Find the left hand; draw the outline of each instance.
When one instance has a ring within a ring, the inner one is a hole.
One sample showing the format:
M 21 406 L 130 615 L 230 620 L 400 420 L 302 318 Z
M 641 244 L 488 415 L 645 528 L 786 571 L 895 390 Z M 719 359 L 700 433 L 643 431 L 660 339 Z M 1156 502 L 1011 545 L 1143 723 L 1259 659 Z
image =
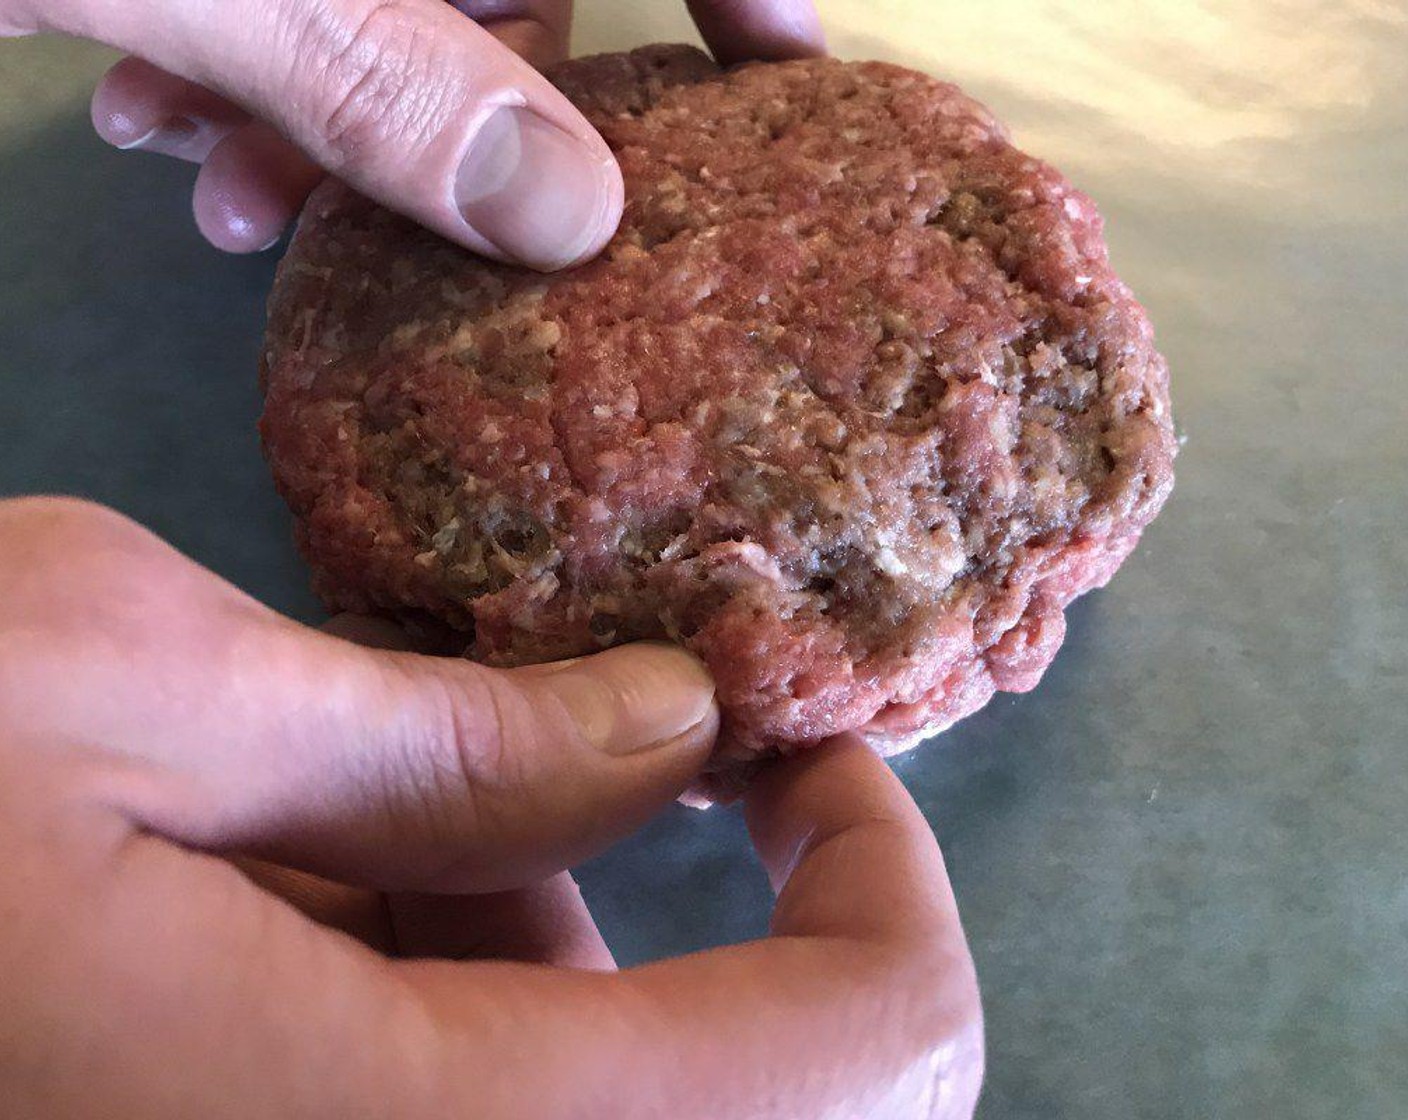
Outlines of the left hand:
M 217 248 L 250 253 L 274 244 L 326 170 L 363 193 L 476 253 L 548 271 L 577 263 L 598 253 L 619 224 L 623 205 L 620 171 L 604 141 L 569 101 L 535 70 L 566 58 L 572 10 L 569 0 L 0 0 L 0 36 L 44 30 L 92 38 L 132 53 L 99 84 L 92 105 L 98 134 L 117 147 L 161 153 L 201 164 L 192 201 L 200 229 Z M 710 49 L 724 62 L 791 57 L 825 51 L 812 0 L 687 0 Z

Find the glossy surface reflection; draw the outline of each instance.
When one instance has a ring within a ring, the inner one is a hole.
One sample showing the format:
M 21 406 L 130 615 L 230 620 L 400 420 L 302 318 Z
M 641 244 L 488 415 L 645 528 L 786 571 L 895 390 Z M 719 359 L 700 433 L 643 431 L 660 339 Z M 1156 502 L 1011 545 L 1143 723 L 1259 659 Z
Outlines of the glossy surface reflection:
M 898 765 L 944 841 L 987 993 L 990 1081 L 981 1115 L 994 1118 L 1390 1117 L 1408 1115 L 1408 714 L 1408 97 L 1408 10 L 1396 0 L 1246 2 L 1001 0 L 983 5 L 850 0 L 822 4 L 838 55 L 889 58 L 955 78 L 1006 118 L 1022 146 L 1053 160 L 1102 204 L 1117 265 L 1150 309 L 1174 372 L 1175 406 L 1186 438 L 1175 496 L 1116 583 L 1073 608 L 1068 646 L 1035 694 L 1005 699 Z M 271 261 L 225 259 L 200 245 L 186 218 L 188 169 L 104 151 L 89 134 L 82 105 L 105 54 L 69 44 L 27 42 L 0 51 L 0 493 L 66 489 L 122 507 L 282 610 L 317 617 L 254 443 L 254 361 Z M 587 869 L 583 881 L 614 947 L 629 962 L 761 932 L 768 898 L 733 814 L 679 811 Z M 580 47 L 595 50 L 686 34 L 673 4 L 586 1 Z

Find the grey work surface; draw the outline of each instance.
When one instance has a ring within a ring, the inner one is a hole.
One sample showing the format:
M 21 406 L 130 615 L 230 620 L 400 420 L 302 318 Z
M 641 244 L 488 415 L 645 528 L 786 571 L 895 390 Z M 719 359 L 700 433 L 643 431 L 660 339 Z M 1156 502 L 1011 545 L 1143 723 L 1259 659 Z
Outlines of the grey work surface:
M 1072 608 L 1067 646 L 1034 694 L 1006 698 L 896 765 L 943 841 L 985 991 L 990 1056 L 985 1118 L 1408 1117 L 1408 542 L 1408 195 L 1408 25 L 1398 4 L 1284 2 L 1235 5 L 1108 5 L 1106 18 L 1073 4 L 994 4 L 986 32 L 965 15 L 939 36 L 919 4 L 879 3 L 881 40 L 846 2 L 831 5 L 837 51 L 948 68 L 1012 122 L 1020 142 L 1059 161 L 1104 207 L 1117 264 L 1150 309 L 1174 372 L 1175 409 L 1186 438 L 1174 499 L 1115 583 Z M 82 96 L 109 56 L 71 43 L 0 44 L 0 494 L 56 490 L 89 495 L 124 510 L 275 607 L 307 621 L 320 618 L 256 447 L 254 366 L 272 258 L 228 259 L 201 245 L 187 218 L 188 168 L 104 150 L 89 134 Z M 762 933 L 769 899 L 736 813 L 672 811 L 580 874 L 609 942 L 626 964 Z M 1023 65 L 1059 33 L 1063 68 L 1050 77 Z M 662 34 L 655 11 L 635 35 L 618 2 L 617 45 Z M 973 64 L 985 34 L 1002 47 L 987 70 Z

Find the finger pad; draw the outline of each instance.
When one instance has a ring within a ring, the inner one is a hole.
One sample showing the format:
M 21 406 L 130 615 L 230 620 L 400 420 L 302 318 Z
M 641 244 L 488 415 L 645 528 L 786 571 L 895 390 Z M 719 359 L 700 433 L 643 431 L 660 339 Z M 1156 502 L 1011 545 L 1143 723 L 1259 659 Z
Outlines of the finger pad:
M 235 253 L 258 252 L 271 246 L 295 216 L 306 197 L 323 175 L 318 167 L 261 125 L 238 131 L 215 148 L 201 170 L 193 197 L 193 208 L 200 231 L 216 248 Z

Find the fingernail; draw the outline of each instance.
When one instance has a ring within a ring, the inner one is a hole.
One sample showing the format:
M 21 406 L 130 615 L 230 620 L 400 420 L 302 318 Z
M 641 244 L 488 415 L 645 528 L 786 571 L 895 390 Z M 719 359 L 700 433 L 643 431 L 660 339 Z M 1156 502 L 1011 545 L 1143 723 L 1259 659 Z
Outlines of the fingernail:
M 715 685 L 701 662 L 681 648 L 664 643 L 647 642 L 624 646 L 573 663 L 542 679 L 539 686 L 562 703 L 584 736 L 595 748 L 611 755 L 630 755 L 663 745 L 698 727 L 712 711 Z
M 512 671 L 524 676 L 549 676 L 567 670 L 586 659 L 583 655 L 558 661 L 539 663 L 520 667 Z
M 176 117 L 165 121 L 141 135 L 117 145 L 122 151 L 136 150 L 179 157 L 196 137 L 200 128 L 195 122 L 183 117 Z M 128 125 L 135 131 L 129 120 Z
M 597 151 L 526 107 L 502 107 L 482 124 L 458 173 L 455 190 L 457 204 L 467 224 L 511 260 L 545 272 L 578 262 L 601 238 L 620 173 L 606 150 Z

